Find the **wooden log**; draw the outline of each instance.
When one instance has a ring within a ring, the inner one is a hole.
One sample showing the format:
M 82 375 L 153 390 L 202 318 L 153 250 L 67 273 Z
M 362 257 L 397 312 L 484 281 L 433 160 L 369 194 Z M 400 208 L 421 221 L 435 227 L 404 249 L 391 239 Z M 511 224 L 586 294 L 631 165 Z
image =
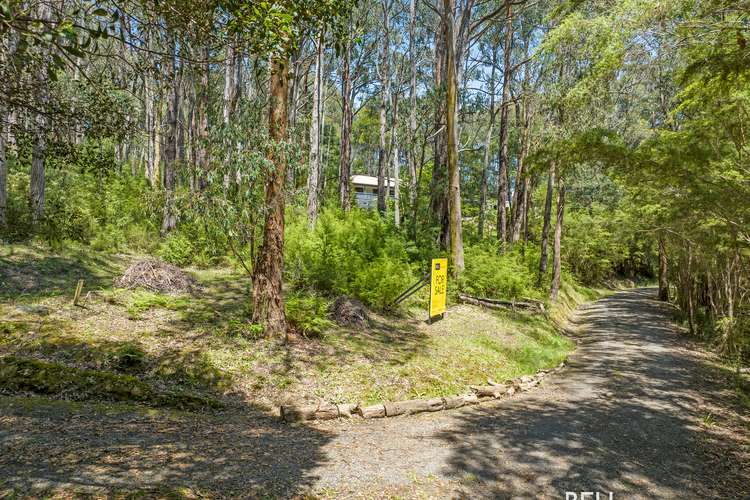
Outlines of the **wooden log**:
M 84 283 L 84 279 L 79 279 L 77 283 L 76 289 L 74 294 L 73 303 L 74 306 L 78 306 Z
M 535 380 L 528 383 L 522 384 L 521 389 L 523 391 L 527 391 L 538 385 L 539 385 L 540 381 L 536 380 Z
M 445 410 L 459 408 L 464 406 L 478 403 L 479 399 L 477 395 L 472 393 L 463 395 L 451 396 L 443 398 L 443 404 Z
M 462 407 L 466 405 L 466 401 L 463 396 L 451 396 L 443 398 L 443 405 L 445 409 L 453 409 Z
M 444 409 L 444 402 L 443 398 L 435 398 L 431 399 L 418 399 L 384 403 L 385 411 L 387 417 L 406 414 L 412 414 L 416 413 L 438 411 Z
M 324 420 L 338 418 L 339 412 L 337 405 L 325 403 L 317 405 L 303 406 L 281 405 L 280 410 L 281 418 L 289 422 L 311 420 Z
M 336 405 L 339 413 L 339 417 L 351 418 L 358 408 L 358 404 L 340 404 Z
M 370 406 L 367 407 L 357 406 L 357 413 L 364 418 L 381 418 L 386 416 L 385 408 L 383 404 L 379 404 Z
M 497 398 L 501 396 L 506 393 L 507 387 L 503 385 L 493 385 L 489 386 L 470 386 L 477 396 L 484 397 L 490 397 Z

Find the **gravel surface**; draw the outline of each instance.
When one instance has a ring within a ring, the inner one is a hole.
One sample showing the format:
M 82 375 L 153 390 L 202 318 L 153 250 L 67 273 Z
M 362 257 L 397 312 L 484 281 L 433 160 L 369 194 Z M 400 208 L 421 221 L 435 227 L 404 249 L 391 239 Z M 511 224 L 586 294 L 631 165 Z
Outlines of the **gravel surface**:
M 533 392 L 467 409 L 372 421 L 340 421 L 290 426 L 257 414 L 251 407 L 241 413 L 201 415 L 145 411 L 117 405 L 67 404 L 40 399 L 0 397 L 0 493 L 13 491 L 23 494 L 42 491 L 99 492 L 146 490 L 159 496 L 178 487 L 183 494 L 232 497 L 266 495 L 286 497 L 312 491 L 325 496 L 420 497 L 565 498 L 565 491 L 613 493 L 613 498 L 750 498 L 750 420 L 738 403 L 725 374 L 713 365 L 713 357 L 693 345 L 669 322 L 670 308 L 653 300 L 652 288 L 623 292 L 580 309 L 571 324 L 579 346 L 566 369 Z

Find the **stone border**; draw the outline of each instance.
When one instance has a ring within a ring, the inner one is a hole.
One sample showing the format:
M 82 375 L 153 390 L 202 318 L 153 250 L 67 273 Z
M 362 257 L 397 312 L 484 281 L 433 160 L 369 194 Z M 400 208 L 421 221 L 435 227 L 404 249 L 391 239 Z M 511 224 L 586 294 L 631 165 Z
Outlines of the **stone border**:
M 357 403 L 342 404 L 324 403 L 306 406 L 281 405 L 279 414 L 282 419 L 288 422 L 316 420 L 327 420 L 339 418 L 351 418 L 356 416 L 367 419 L 372 418 L 380 418 L 414 414 L 424 412 L 432 412 L 452 409 L 474 404 L 484 401 L 512 396 L 517 393 L 527 391 L 540 384 L 544 378 L 563 369 L 567 363 L 563 361 L 555 368 L 540 371 L 533 375 L 527 375 L 502 383 L 497 383 L 488 379 L 486 386 L 469 386 L 473 393 L 461 395 L 426 399 L 418 399 L 390 402 L 385 402 L 367 406 Z

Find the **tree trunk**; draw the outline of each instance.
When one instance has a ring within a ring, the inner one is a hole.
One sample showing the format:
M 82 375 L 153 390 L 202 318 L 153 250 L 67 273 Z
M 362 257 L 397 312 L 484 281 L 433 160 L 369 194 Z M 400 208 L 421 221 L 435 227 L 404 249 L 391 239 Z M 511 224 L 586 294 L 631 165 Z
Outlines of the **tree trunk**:
M 191 172 L 189 178 L 189 187 L 191 192 L 195 192 L 199 189 L 198 182 L 198 176 L 195 170 L 197 163 L 197 141 L 198 131 L 196 107 L 197 98 L 195 86 L 194 84 L 190 86 L 189 102 L 188 137 L 189 149 L 188 162 L 191 167 Z
M 34 133 L 34 141 L 32 149 L 32 159 L 30 177 L 30 186 L 29 199 L 32 215 L 33 224 L 37 224 L 44 216 L 45 193 L 45 163 L 47 148 L 46 118 L 41 115 L 37 116 L 37 128 Z
M 304 40 L 298 49 L 295 50 L 291 58 L 292 82 L 292 87 L 290 95 L 289 122 L 289 126 L 293 129 L 296 127 L 298 119 L 298 112 L 300 96 L 302 87 L 303 59 L 303 53 L 305 45 Z M 288 169 L 288 174 L 292 172 L 292 169 Z
M 400 212 L 400 173 L 399 152 L 397 139 L 398 111 L 398 92 L 393 92 L 393 105 L 391 130 L 391 145 L 393 157 L 392 170 L 393 168 L 394 190 L 394 221 L 396 226 L 399 227 L 401 215 Z
M 143 74 L 144 82 L 144 90 L 145 126 L 147 137 L 147 141 L 145 155 L 145 167 L 144 171 L 146 178 L 151 186 L 157 186 L 157 164 L 158 160 L 157 151 L 156 123 L 155 100 L 155 88 L 156 84 L 154 80 L 153 73 L 156 69 L 150 64 L 147 71 Z M 147 29 L 146 36 L 146 46 L 149 51 L 151 48 L 151 32 Z
M 351 208 L 350 189 L 351 165 L 351 136 L 353 116 L 352 103 L 352 91 L 351 70 L 352 28 L 350 17 L 349 22 L 349 35 L 345 41 L 341 73 L 342 85 L 342 119 L 340 145 L 339 192 L 339 199 L 340 205 L 344 211 L 348 212 Z
M 7 117 L 7 112 L 4 106 L 0 103 L 0 230 L 5 229 L 7 225 L 7 178 L 8 170 L 6 152 L 6 141 L 8 130 L 6 119 Z
M 417 218 L 417 180 L 416 157 L 416 136 L 417 124 L 416 109 L 417 105 L 416 92 L 417 67 L 416 62 L 416 0 L 410 0 L 409 37 L 410 90 L 409 99 L 410 99 L 409 122 L 408 160 L 409 178 L 409 202 L 411 209 L 411 225 L 410 229 L 412 238 L 416 238 Z
M 687 262 L 684 282 L 683 286 L 685 290 L 688 322 L 690 335 L 696 334 L 695 319 L 694 281 L 692 266 L 693 260 L 692 247 L 689 243 L 687 246 Z
M 557 213 L 554 238 L 553 255 L 553 277 L 550 292 L 550 298 L 553 302 L 557 300 L 561 283 L 561 242 L 563 226 L 563 222 L 565 203 L 565 187 L 563 178 L 559 175 L 558 180 L 558 190 Z
M 658 242 L 659 261 L 658 278 L 658 297 L 660 301 L 668 302 L 669 300 L 668 264 L 665 241 L 663 235 L 660 235 Z
M 443 28 L 435 35 L 435 66 L 434 75 L 435 81 L 436 101 L 434 113 L 435 121 L 434 141 L 433 148 L 434 156 L 430 189 L 431 195 L 430 199 L 429 214 L 431 225 L 439 225 L 440 229 L 438 241 L 440 247 L 448 250 L 450 239 L 448 208 L 448 200 L 446 154 L 447 143 L 444 129 L 446 110 L 444 106 L 446 88 L 446 61 L 447 47 Z
M 464 270 L 464 258 L 462 232 L 460 181 L 460 173 L 458 167 L 458 132 L 456 124 L 458 111 L 457 104 L 458 81 L 457 83 L 454 25 L 454 0 L 443 0 L 443 9 L 446 45 L 446 73 L 447 77 L 446 94 L 446 110 L 447 160 L 449 184 L 449 211 L 450 233 L 450 260 L 454 277 Z
M 386 192 L 388 188 L 385 177 L 388 162 L 386 148 L 387 112 L 387 108 L 389 100 L 389 87 L 390 79 L 388 63 L 389 63 L 389 37 L 390 31 L 388 5 L 387 0 L 382 0 L 383 18 L 383 42 L 382 46 L 380 70 L 381 90 L 381 100 L 379 114 L 379 126 L 378 175 L 378 197 L 377 202 L 378 210 L 381 214 L 385 214 L 386 210 Z
M 271 78 L 269 112 L 269 135 L 273 142 L 268 159 L 277 167 L 269 172 L 265 190 L 265 197 L 267 213 L 264 228 L 264 238 L 253 271 L 253 306 L 252 321 L 264 326 L 266 334 L 274 336 L 285 336 L 288 341 L 291 335 L 287 330 L 282 289 L 284 226 L 284 191 L 286 160 L 283 144 L 287 138 L 287 122 L 288 58 L 272 57 L 270 70 Z
M 480 188 L 480 200 L 478 230 L 479 239 L 484 239 L 484 228 L 486 220 L 488 185 L 488 173 L 491 155 L 491 142 L 496 115 L 495 108 L 495 80 L 497 61 L 497 53 L 496 46 L 492 46 L 492 50 L 491 71 L 489 85 L 490 92 L 489 123 L 485 139 Z
M 237 78 L 237 60 L 236 51 L 231 40 L 227 45 L 224 66 L 224 83 L 222 109 L 222 123 L 227 130 L 234 110 L 238 85 Z M 234 146 L 232 140 L 227 140 L 225 145 L 226 151 L 226 163 L 223 176 L 223 186 L 225 195 L 229 190 L 233 175 L 229 164 L 231 156 L 231 152 Z
M 533 189 L 530 176 L 525 179 L 525 192 L 524 203 L 523 222 L 524 244 L 528 243 L 530 235 L 529 222 L 529 216 L 531 208 L 531 204 L 532 198 L 531 193 Z
M 528 168 L 525 161 L 528 155 L 530 139 L 530 110 L 531 104 L 528 95 L 529 82 L 530 78 L 529 72 L 530 44 L 531 30 L 523 37 L 525 60 L 523 77 L 520 102 L 516 107 L 518 122 L 522 129 L 520 151 L 512 204 L 511 223 L 511 233 L 510 237 L 512 245 L 521 239 L 525 217 L 525 213 L 530 187 Z
M 513 195 L 511 225 L 511 243 L 516 243 L 520 240 L 523 222 L 525 216 L 524 212 L 528 195 L 529 183 L 529 176 L 526 170 L 526 158 L 528 154 L 529 146 L 529 113 L 527 100 L 523 97 L 521 105 L 523 109 L 520 120 L 522 128 L 520 153 L 518 159 L 518 166 L 515 183 L 516 187 Z
M 550 166 L 548 177 L 544 212 L 542 233 L 541 237 L 540 248 L 539 281 L 540 283 L 547 271 L 548 261 L 548 241 L 551 218 L 552 203 L 554 191 L 556 168 L 554 161 Z
M 508 171 L 509 155 L 508 151 L 509 133 L 509 115 L 510 97 L 512 37 L 513 31 L 511 2 L 507 1 L 506 6 L 506 19 L 504 49 L 503 86 L 502 102 L 500 116 L 499 161 L 498 167 L 497 216 L 497 238 L 503 245 L 507 240 L 508 230 L 507 232 L 508 178 Z
M 166 72 L 165 78 L 170 86 L 168 96 L 166 122 L 164 154 L 164 175 L 165 203 L 161 230 L 162 236 L 176 227 L 176 215 L 174 207 L 174 192 L 176 185 L 176 175 L 175 166 L 177 159 L 178 114 L 180 107 L 180 81 L 177 75 L 176 43 L 173 37 L 169 45 L 169 56 L 165 58 L 164 65 Z
M 208 114 L 210 85 L 209 64 L 209 49 L 207 45 L 200 48 L 199 55 L 201 60 L 198 64 L 200 78 L 196 94 L 196 135 L 195 139 L 196 155 L 196 167 L 199 173 L 198 182 L 198 189 L 202 190 L 207 187 L 208 179 L 209 160 L 208 151 L 209 129 Z
M 307 186 L 308 191 L 307 208 L 308 222 L 311 228 L 315 226 L 319 209 L 319 193 L 321 178 L 321 135 L 323 115 L 324 89 L 324 54 L 324 30 L 320 27 L 316 43 L 316 69 L 313 84 L 313 105 L 310 130 L 310 151 L 309 160 L 310 168 Z
M 178 109 L 177 122 L 176 150 L 177 160 L 178 164 L 184 164 L 186 161 L 186 118 L 185 107 L 183 103 Z M 185 100 L 182 98 L 181 102 Z
M 48 92 L 47 53 L 43 50 L 42 57 L 42 62 L 38 68 L 36 76 L 38 87 L 37 104 L 41 112 L 36 114 L 36 126 L 33 136 L 29 197 L 33 223 L 37 224 L 44 216 L 45 195 L 45 162 L 47 150 L 47 136 L 48 118 L 43 114 L 47 109 L 49 96 Z M 52 16 L 47 4 L 41 3 L 38 7 L 38 14 L 40 19 L 47 20 Z
M 0 230 L 7 228 L 8 223 L 7 214 L 8 191 L 7 184 L 8 169 L 7 158 L 8 150 L 10 149 L 17 153 L 15 136 L 14 131 L 17 112 L 15 109 L 10 109 L 0 102 Z M 18 41 L 15 35 L 7 36 L 6 50 L 4 54 L 0 54 L 0 64 L 6 64 L 16 53 Z
M 222 116 L 224 125 L 228 125 L 236 104 L 237 98 L 238 83 L 237 78 L 237 52 L 231 41 L 227 46 L 224 69 L 225 76 L 224 81 L 223 99 Z

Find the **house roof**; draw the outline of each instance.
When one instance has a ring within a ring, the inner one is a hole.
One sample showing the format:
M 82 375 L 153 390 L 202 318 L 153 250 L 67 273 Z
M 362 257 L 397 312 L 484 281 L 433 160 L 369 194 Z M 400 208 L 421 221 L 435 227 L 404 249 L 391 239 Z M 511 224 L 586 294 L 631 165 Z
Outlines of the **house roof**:
M 378 183 L 378 177 L 374 176 L 364 175 L 352 175 L 351 178 L 352 184 L 356 185 L 377 187 Z M 395 179 L 390 177 L 385 179 L 388 183 L 389 187 L 395 187 L 396 183 Z

